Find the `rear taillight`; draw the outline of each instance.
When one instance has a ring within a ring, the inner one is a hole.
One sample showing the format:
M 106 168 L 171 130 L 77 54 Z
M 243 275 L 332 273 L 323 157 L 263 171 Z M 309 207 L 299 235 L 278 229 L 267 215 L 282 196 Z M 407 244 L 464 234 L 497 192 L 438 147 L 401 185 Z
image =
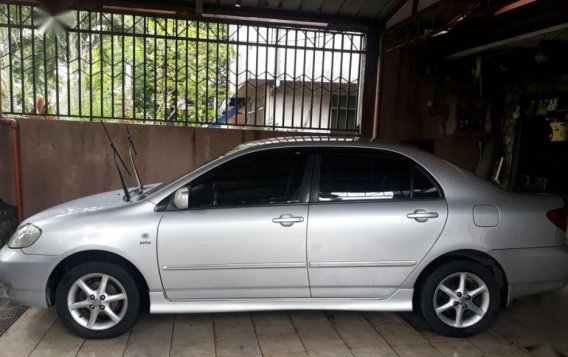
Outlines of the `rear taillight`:
M 553 210 L 547 212 L 547 218 L 555 225 L 561 229 L 561 230 L 566 231 L 567 227 L 568 215 L 568 209 L 564 208 L 561 208 Z

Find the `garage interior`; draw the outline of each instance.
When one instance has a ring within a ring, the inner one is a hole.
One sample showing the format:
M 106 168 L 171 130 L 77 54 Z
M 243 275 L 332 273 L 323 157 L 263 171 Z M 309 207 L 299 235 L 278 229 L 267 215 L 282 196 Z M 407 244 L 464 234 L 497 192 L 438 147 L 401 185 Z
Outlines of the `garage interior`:
M 125 122 L 137 142 L 139 169 L 146 182 L 169 181 L 242 143 L 263 138 L 304 135 L 343 136 L 419 146 L 508 190 L 568 195 L 568 6 L 565 0 L 225 0 L 105 1 L 21 0 L 0 4 L 0 183 L 0 241 L 6 241 L 19 222 L 44 209 L 75 198 L 117 188 L 120 183 L 113 171 L 112 153 L 99 121 L 103 119 L 120 152 L 126 153 Z M 128 337 L 103 346 L 66 336 L 53 312 L 30 309 L 0 337 L 0 355 L 94 354 L 136 355 L 144 349 L 151 355 L 181 355 L 191 347 L 201 355 L 365 355 L 513 355 L 568 356 L 567 289 L 515 301 L 489 332 L 463 341 L 435 336 L 414 314 L 313 312 L 230 314 L 208 316 L 144 316 Z M 111 39 L 112 57 L 96 60 L 104 39 Z M 156 79 L 158 59 L 176 78 Z M 180 37 L 180 28 L 196 31 L 195 47 Z M 163 32 L 151 29 L 146 23 L 155 18 L 165 19 Z M 193 52 L 205 54 L 190 65 L 177 62 Z M 274 332 L 287 334 L 291 341 L 271 341 Z M 134 48 L 130 57 L 124 58 L 125 41 Z M 152 57 L 150 49 L 165 51 Z M 190 79 L 196 94 L 188 93 Z M 205 59 L 205 73 L 197 64 Z M 173 85 L 185 79 L 185 88 Z M 59 28 L 50 35 L 48 27 Z M 133 19 L 128 26 L 123 16 Z M 157 93 L 165 98 L 151 99 Z

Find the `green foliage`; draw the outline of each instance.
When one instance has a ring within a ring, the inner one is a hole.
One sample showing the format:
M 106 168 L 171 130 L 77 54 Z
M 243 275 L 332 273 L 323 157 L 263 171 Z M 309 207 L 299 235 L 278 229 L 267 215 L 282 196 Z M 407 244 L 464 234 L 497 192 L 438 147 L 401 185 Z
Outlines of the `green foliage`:
M 196 123 L 214 122 L 221 113 L 216 108 L 222 100 L 231 95 L 226 85 L 230 61 L 237 55 L 234 46 L 225 44 L 229 37 L 228 25 L 193 21 L 91 12 L 74 12 L 65 16 L 73 23 L 56 18 L 44 33 L 39 31 L 42 19 L 32 7 L 0 4 L 0 25 L 2 100 L 3 111 L 28 114 L 58 115 L 80 118 L 141 119 L 185 125 Z M 47 102 L 47 107 L 40 106 Z

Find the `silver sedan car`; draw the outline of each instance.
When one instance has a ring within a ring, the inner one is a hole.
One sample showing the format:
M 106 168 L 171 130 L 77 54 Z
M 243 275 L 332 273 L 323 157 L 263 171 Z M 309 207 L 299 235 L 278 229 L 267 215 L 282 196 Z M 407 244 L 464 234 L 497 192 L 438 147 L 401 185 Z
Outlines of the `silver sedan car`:
M 44 211 L 22 222 L 7 246 L 0 251 L 0 281 L 4 295 L 16 303 L 46 308 L 54 304 L 62 321 L 70 331 L 84 338 L 109 338 L 123 333 L 133 326 L 141 307 L 147 302 L 151 313 L 189 313 L 300 309 L 366 310 L 379 311 L 418 311 L 437 333 L 452 336 L 470 336 L 486 329 L 501 309 L 517 297 L 562 288 L 568 281 L 568 248 L 566 240 L 566 204 L 560 197 L 508 192 L 432 155 L 413 148 L 345 140 L 289 138 L 254 142 L 243 145 L 171 183 L 148 186 L 144 192 L 132 191 L 127 201 L 122 191 L 107 192 L 75 200 Z

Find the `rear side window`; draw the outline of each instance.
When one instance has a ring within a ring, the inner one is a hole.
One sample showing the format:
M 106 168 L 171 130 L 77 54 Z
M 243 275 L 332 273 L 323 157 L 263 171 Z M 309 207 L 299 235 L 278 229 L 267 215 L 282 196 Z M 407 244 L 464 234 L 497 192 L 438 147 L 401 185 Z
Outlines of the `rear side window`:
M 437 198 L 442 197 L 438 188 L 428 176 L 424 173 L 422 169 L 415 165 L 413 165 L 413 175 L 412 198 Z
M 380 201 L 429 198 L 436 198 L 440 197 L 438 188 L 423 171 L 406 158 L 388 154 L 346 153 L 325 153 L 321 155 L 320 176 L 318 198 L 319 202 L 332 201 Z
M 191 184 L 190 189 L 189 203 L 191 208 L 231 207 L 240 206 L 253 206 L 275 204 L 297 203 L 302 201 L 302 184 L 306 163 L 306 155 L 298 152 L 288 151 L 283 153 L 277 153 L 270 155 L 252 155 L 248 158 L 238 159 L 225 165 L 215 172 L 200 178 Z

